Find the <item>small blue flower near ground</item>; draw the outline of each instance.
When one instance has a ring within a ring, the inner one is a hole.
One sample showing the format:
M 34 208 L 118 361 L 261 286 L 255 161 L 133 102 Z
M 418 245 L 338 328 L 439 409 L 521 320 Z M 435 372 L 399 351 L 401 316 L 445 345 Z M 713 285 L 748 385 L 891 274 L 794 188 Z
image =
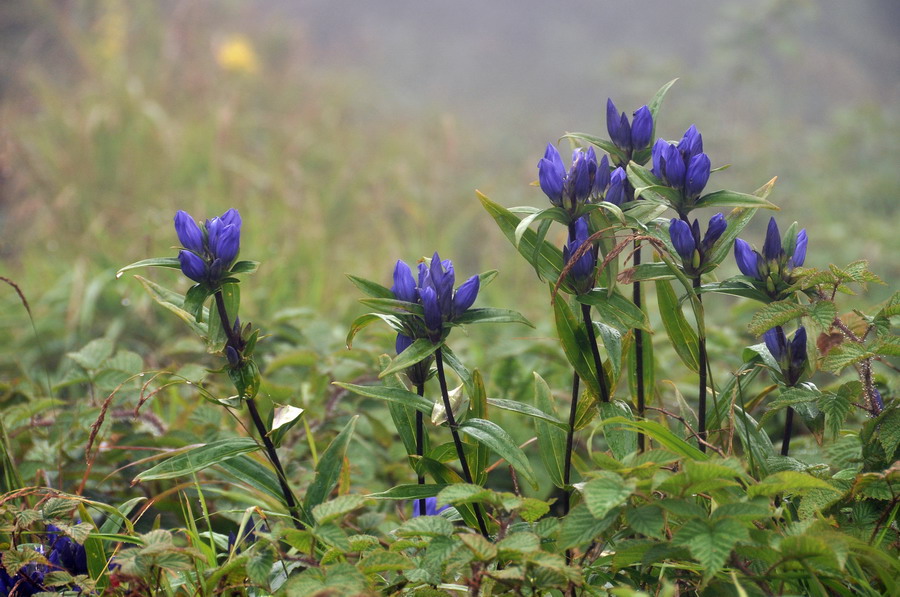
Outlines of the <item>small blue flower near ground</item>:
M 670 237 L 674 247 L 681 258 L 685 271 L 692 274 L 702 273 L 712 247 L 725 231 L 728 223 L 722 214 L 718 213 L 711 218 L 706 232 L 701 241 L 699 222 L 695 218 L 692 225 L 680 219 L 671 219 L 669 229 Z
M 437 497 L 432 496 L 425 499 L 426 504 L 425 515 L 428 516 L 436 516 L 450 507 L 446 505 L 439 508 L 437 506 Z M 419 509 L 419 501 L 418 499 L 413 502 L 413 517 L 420 516 Z
M 242 221 L 238 211 L 232 208 L 228 210 L 221 216 L 209 219 L 201 226 L 186 212 L 179 210 L 174 218 L 176 233 L 183 249 L 178 256 L 182 271 L 186 276 L 196 282 L 205 283 L 213 287 L 217 286 L 234 262 L 240 250 L 240 233 Z
M 785 380 L 786 385 L 793 387 L 799 382 L 806 367 L 807 361 L 807 333 L 803 326 L 798 327 L 792 340 L 788 341 L 782 326 L 777 326 L 765 332 L 763 339 L 767 348 L 779 365 Z

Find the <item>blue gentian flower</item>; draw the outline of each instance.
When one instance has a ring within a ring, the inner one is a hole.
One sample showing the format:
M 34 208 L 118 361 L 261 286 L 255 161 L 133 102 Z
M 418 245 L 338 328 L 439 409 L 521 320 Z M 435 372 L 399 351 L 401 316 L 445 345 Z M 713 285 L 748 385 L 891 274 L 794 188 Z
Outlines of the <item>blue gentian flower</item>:
M 608 133 L 613 144 L 625 154 L 625 160 L 617 165 L 624 166 L 631 158 L 633 153 L 646 148 L 652 136 L 653 124 L 652 114 L 647 106 L 643 106 L 633 113 L 633 119 L 630 124 L 625 112 L 619 113 L 612 100 L 608 98 L 606 119 Z
M 603 199 L 616 205 L 621 205 L 626 199 L 625 190 L 627 179 L 624 168 L 618 167 L 611 173 L 609 184 L 604 193 Z
M 873 387 L 872 399 L 871 401 L 872 403 L 870 408 L 873 415 L 877 415 L 881 413 L 884 409 L 884 401 L 882 395 L 878 389 Z
M 544 157 L 538 162 L 539 180 L 541 188 L 554 206 L 562 207 L 574 215 L 579 206 L 587 202 L 593 190 L 598 168 L 596 155 L 592 147 L 587 150 L 577 149 L 573 151 L 572 164 L 567 173 L 560 155 L 555 146 L 548 144 Z
M 425 514 L 427 516 L 436 516 L 441 512 L 449 508 L 449 505 L 445 505 L 439 508 L 437 506 L 437 497 L 432 496 L 424 499 L 426 503 Z M 420 516 L 419 509 L 419 501 L 418 499 L 413 502 L 413 517 Z
M 738 266 L 742 274 L 751 278 L 756 282 L 758 287 L 775 300 L 786 298 L 788 288 L 795 282 L 791 272 L 797 267 L 801 267 L 805 261 L 808 242 L 808 237 L 805 229 L 800 230 L 794 238 L 782 239 L 777 223 L 773 216 L 769 221 L 762 254 L 753 249 L 749 243 L 740 239 L 735 240 L 734 256 Z
M 49 541 L 50 551 L 48 557 L 48 561 L 55 566 L 64 569 L 73 575 L 88 574 L 87 559 L 85 547 L 62 533 L 59 528 L 53 525 L 48 525 L 47 530 L 49 534 Z
M 592 288 L 594 280 L 594 272 L 596 265 L 596 258 L 592 248 L 584 252 L 573 265 L 569 272 L 569 277 L 578 294 L 584 294 Z M 573 226 L 574 235 L 570 234 L 570 239 L 563 248 L 563 255 L 564 263 L 568 264 L 576 252 L 589 238 L 588 224 L 585 217 L 577 219 Z
M 703 151 L 702 136 L 693 124 L 685 133 L 679 143 L 672 144 L 662 139 L 656 141 L 651 151 L 652 163 L 651 172 L 669 186 L 681 192 L 683 202 L 690 206 L 699 198 L 709 179 L 711 171 L 711 163 L 709 158 Z
M 202 227 L 186 212 L 179 210 L 175 217 L 175 227 L 177 236 L 183 248 L 178 256 L 182 271 L 185 275 L 196 282 L 205 283 L 213 287 L 217 286 L 236 259 L 240 249 L 240 241 L 241 217 L 236 209 L 230 209 L 221 216 L 206 220 Z
M 392 292 L 398 300 L 420 304 L 425 315 L 421 318 L 407 317 L 403 318 L 407 333 L 401 333 L 397 339 L 397 350 L 398 354 L 416 339 L 426 337 L 434 341 L 440 340 L 444 323 L 451 322 L 470 308 L 476 299 L 480 288 L 480 279 L 477 275 L 470 277 L 454 291 L 455 273 L 451 260 L 442 260 L 436 251 L 430 264 L 420 263 L 418 267 L 418 281 L 414 278 L 408 265 L 401 260 L 397 261 L 394 270 Z
M 696 218 L 691 225 L 680 219 L 671 219 L 669 229 L 670 237 L 674 247 L 681 258 L 684 267 L 687 272 L 696 275 L 702 273 L 711 248 L 722 235 L 727 227 L 727 222 L 722 214 L 718 213 L 711 218 L 705 235 L 701 241 L 699 223 Z
M 786 385 L 793 387 L 798 383 L 804 371 L 808 359 L 806 350 L 807 346 L 807 334 L 804 326 L 799 326 L 792 341 L 788 341 L 782 327 L 778 325 L 764 333 L 764 341 L 769 351 L 778 363 L 784 377 Z

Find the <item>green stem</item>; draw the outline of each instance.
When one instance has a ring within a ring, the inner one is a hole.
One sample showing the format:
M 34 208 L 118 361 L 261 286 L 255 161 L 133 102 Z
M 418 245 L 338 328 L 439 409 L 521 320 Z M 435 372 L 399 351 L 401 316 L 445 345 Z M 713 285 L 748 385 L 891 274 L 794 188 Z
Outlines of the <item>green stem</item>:
M 302 508 L 297 502 L 287 482 L 286 476 L 274 445 L 269 436 L 253 398 L 246 398 L 246 402 L 253 422 L 263 442 L 269 460 L 275 468 L 281 490 L 295 527 L 301 530 L 304 526 L 300 513 Z M 217 290 L 214 294 L 215 301 L 222 326 L 230 345 L 236 349 L 240 348 L 240 341 L 230 323 L 221 290 Z
M 706 453 L 706 443 L 707 439 L 706 420 L 707 378 L 707 359 L 706 340 L 705 335 L 702 331 L 702 327 L 701 322 L 698 322 L 698 341 L 699 363 L 698 409 L 698 423 L 699 429 L 698 433 L 700 441 L 698 443 L 701 451 Z M 693 287 L 695 290 L 699 288 L 701 284 L 700 276 L 698 274 L 693 280 Z M 700 294 L 697 294 L 697 300 L 702 303 L 702 298 Z
M 424 433 L 423 412 L 416 410 L 416 447 L 417 455 L 421 457 L 424 456 Z M 420 498 L 418 504 L 420 517 L 426 515 L 426 498 Z M 418 396 L 424 396 L 424 384 L 417 384 L 416 388 Z M 417 478 L 419 486 L 425 484 L 425 479 L 424 475 L 419 474 Z
M 636 371 L 636 385 L 638 416 L 642 420 L 645 415 L 645 401 L 643 347 L 643 330 L 635 327 L 634 332 L 635 345 Z M 642 289 L 640 281 L 635 281 L 633 284 L 633 302 L 638 309 L 642 309 Z M 641 246 L 640 241 L 634 240 L 634 252 L 633 262 L 636 267 L 641 264 Z M 643 433 L 638 433 L 638 445 L 640 453 L 645 450 L 645 437 Z
M 442 352 L 442 348 L 438 348 L 435 354 L 437 372 L 444 406 L 446 413 L 448 425 L 451 431 L 458 458 L 461 465 L 465 481 L 470 484 L 474 484 L 473 480 L 458 431 L 458 426 L 454 417 L 449 397 L 449 393 L 444 372 Z M 484 520 L 481 511 L 480 505 L 474 502 L 473 507 L 480 531 L 485 538 L 489 538 L 489 534 Z
M 582 304 L 582 313 L 584 324 L 586 328 L 597 375 L 597 380 L 602 402 L 609 402 L 610 398 L 602 362 L 600 355 L 595 332 L 590 312 L 590 305 Z

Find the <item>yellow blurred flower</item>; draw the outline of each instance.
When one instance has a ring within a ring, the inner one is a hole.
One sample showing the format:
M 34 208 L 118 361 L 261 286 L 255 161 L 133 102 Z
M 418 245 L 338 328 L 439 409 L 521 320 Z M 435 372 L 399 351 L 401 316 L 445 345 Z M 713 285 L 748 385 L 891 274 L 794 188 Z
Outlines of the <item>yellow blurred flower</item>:
M 241 73 L 251 74 L 258 71 L 259 65 L 256 53 L 248 38 L 242 35 L 232 35 L 219 45 L 216 57 L 218 64 L 223 70 Z

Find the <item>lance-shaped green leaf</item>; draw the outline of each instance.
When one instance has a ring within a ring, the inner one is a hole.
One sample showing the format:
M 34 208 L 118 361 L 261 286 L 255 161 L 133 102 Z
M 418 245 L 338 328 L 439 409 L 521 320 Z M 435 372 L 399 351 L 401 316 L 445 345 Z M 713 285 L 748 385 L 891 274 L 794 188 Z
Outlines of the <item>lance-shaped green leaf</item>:
M 385 491 L 369 494 L 365 497 L 374 499 L 387 500 L 412 500 L 436 496 L 440 491 L 450 485 L 442 483 L 440 484 L 405 484 L 399 485 Z
M 134 482 L 177 478 L 191 475 L 210 466 L 223 462 L 239 455 L 254 451 L 260 447 L 253 438 L 229 438 L 205 444 L 189 446 L 181 449 L 174 455 L 136 476 Z
M 391 361 L 390 365 L 379 374 L 379 378 L 383 378 L 388 375 L 402 371 L 409 367 L 418 363 L 434 353 L 441 347 L 441 343 L 434 343 L 426 338 L 419 338 Z
M 317 465 L 313 482 L 309 485 L 304 502 L 304 510 L 307 514 L 316 506 L 323 502 L 328 496 L 337 483 L 344 460 L 347 448 L 351 439 L 358 415 L 355 415 L 332 441 L 321 456 Z
M 356 318 L 351 324 L 346 340 L 346 344 L 348 349 L 352 348 L 352 341 L 359 332 L 373 323 L 379 321 L 387 323 L 393 330 L 400 332 L 404 330 L 398 318 L 392 315 L 388 315 L 380 313 L 367 313 Z
M 384 385 L 378 386 L 359 385 L 340 382 L 333 382 L 334 385 L 341 387 L 359 395 L 397 403 L 414 408 L 426 414 L 430 415 L 434 405 L 432 401 L 407 390 L 403 388 Z
M 621 460 L 630 454 L 638 451 L 637 434 L 633 428 L 611 424 L 603 426 L 602 430 L 615 459 Z M 601 402 L 599 406 L 602 419 L 610 419 L 614 417 L 620 417 L 630 420 L 634 420 L 630 407 L 620 400 L 612 400 L 608 402 Z M 600 516 L 591 510 L 595 516 Z
M 232 274 L 251 274 L 257 272 L 259 265 L 259 261 L 243 260 L 235 263 L 229 271 Z
M 559 276 L 563 266 L 562 251 L 548 242 L 538 238 L 538 234 L 531 229 L 524 231 L 518 243 L 516 241 L 515 232 L 520 220 L 519 218 L 507 209 L 492 201 L 478 191 L 477 196 L 485 209 L 495 221 L 504 235 L 531 264 L 542 279 L 549 280 L 556 280 Z
M 365 305 L 380 312 L 388 314 L 406 314 L 423 315 L 424 311 L 422 305 L 390 298 L 363 298 L 358 300 Z
M 630 284 L 634 282 L 638 282 L 662 280 L 670 280 L 675 278 L 675 274 L 673 274 L 668 265 L 664 263 L 645 263 L 623 270 L 619 275 L 618 281 L 623 284 Z
M 635 328 L 649 330 L 649 322 L 645 314 L 633 303 L 622 295 L 615 292 L 611 294 L 604 288 L 595 288 L 588 293 L 576 296 L 576 300 L 581 303 L 589 305 L 595 308 L 598 314 L 598 319 L 623 331 Z
M 752 299 L 764 303 L 770 302 L 771 298 L 764 292 L 758 289 L 750 282 L 748 277 L 744 276 L 737 276 L 721 282 L 705 284 L 695 290 L 698 294 L 707 293 L 713 293 L 722 294 Z
M 554 304 L 554 312 L 557 330 L 564 352 L 569 362 L 594 396 L 600 396 L 597 374 L 594 367 L 590 346 L 585 327 L 581 321 L 577 319 L 563 296 L 558 296 Z
M 277 476 L 272 469 L 267 467 L 248 455 L 244 454 L 218 463 L 218 466 L 237 482 L 244 483 L 274 498 L 280 503 L 284 504 L 285 500 Z
M 161 286 L 141 276 L 135 275 L 135 277 L 142 285 L 154 301 L 175 314 L 181 319 L 187 323 L 190 328 L 202 338 L 206 339 L 209 333 L 208 324 L 204 323 L 198 322 L 194 316 L 183 308 L 184 300 L 183 296 L 175 292 Z M 209 321 L 204 308 L 204 315 L 203 319 Z
M 512 400 L 502 399 L 488 398 L 487 403 L 498 408 L 523 415 L 546 422 L 561 429 L 567 429 L 568 425 L 554 416 L 546 412 L 528 404 Z
M 383 298 L 392 299 L 396 297 L 390 289 L 369 280 L 348 274 L 347 275 L 348 279 L 359 289 L 364 293 L 373 298 Z
M 664 185 L 662 181 L 655 177 L 650 170 L 632 161 L 626 166 L 626 171 L 629 181 L 635 189 L 635 197 L 665 205 L 670 208 L 677 209 L 682 200 L 680 192 L 671 187 Z
M 535 419 L 540 456 L 553 484 L 560 488 L 565 488 L 564 475 L 564 465 L 566 441 L 566 431 L 569 425 L 564 425 L 560 428 L 546 423 L 539 419 Z M 538 408 L 545 412 L 551 413 L 555 415 L 555 411 L 550 389 L 546 382 L 538 373 L 534 372 L 534 385 L 535 401 Z
M 529 321 L 520 313 L 514 310 L 498 308 L 475 308 L 466 311 L 452 320 L 454 324 L 493 323 L 519 323 L 534 328 L 534 325 Z
M 728 190 L 719 190 L 700 197 L 694 205 L 694 208 L 716 208 L 729 207 L 762 208 L 776 210 L 780 209 L 774 204 L 770 202 L 766 199 L 753 194 L 741 193 Z M 769 183 L 774 184 L 774 179 Z
M 645 228 L 647 224 L 662 215 L 668 208 L 665 204 L 646 200 L 627 202 L 622 208 L 626 223 L 629 227 L 641 230 Z
M 529 229 L 530 225 L 536 221 L 550 220 L 564 224 L 568 224 L 570 217 L 568 212 L 558 207 L 552 207 L 543 209 L 527 215 L 520 221 L 515 230 L 514 237 L 516 246 L 518 246 L 525 231 Z
M 655 421 L 646 420 L 644 421 L 632 421 L 622 417 L 615 417 L 603 421 L 599 424 L 604 425 L 615 424 L 633 428 L 643 432 L 665 448 L 682 456 L 689 458 L 700 460 L 709 459 L 708 455 L 696 448 L 677 436 L 659 423 Z
M 520 472 L 527 482 L 536 490 L 538 485 L 529 461 L 525 454 L 502 428 L 490 421 L 478 418 L 467 420 L 459 426 L 459 430 L 489 448 Z
M 146 267 L 161 267 L 173 269 L 180 269 L 181 265 L 179 259 L 174 257 L 167 257 L 165 258 L 151 258 L 132 263 L 118 270 L 116 274 L 117 279 L 121 277 L 126 271 Z
M 699 352 L 697 335 L 688 322 L 682 311 L 681 305 L 669 281 L 656 281 L 656 285 L 658 302 L 660 315 L 665 329 L 677 354 L 688 368 L 695 372 L 699 371 Z
M 227 339 L 227 335 L 223 327 L 217 308 L 212 308 L 209 314 L 209 328 L 210 332 L 207 344 L 207 350 L 211 353 L 217 353 L 224 350 Z M 229 326 L 233 326 L 235 321 L 235 316 L 239 313 L 240 299 L 240 285 L 232 283 L 226 283 L 221 286 L 221 291 L 224 301 Z

